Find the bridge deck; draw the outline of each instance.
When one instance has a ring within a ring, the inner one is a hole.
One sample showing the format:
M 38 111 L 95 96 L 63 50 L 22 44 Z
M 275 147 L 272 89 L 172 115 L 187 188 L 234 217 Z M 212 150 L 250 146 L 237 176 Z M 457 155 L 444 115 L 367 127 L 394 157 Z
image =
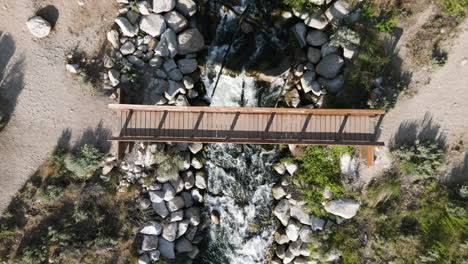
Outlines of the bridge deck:
M 192 107 L 158 106 L 113 104 L 108 107 L 117 111 L 119 128 L 118 135 L 111 138 L 111 140 L 125 142 L 139 141 L 156 142 L 186 142 L 268 144 L 307 144 L 332 145 L 381 146 L 383 142 L 376 142 L 376 135 L 385 110 L 327 109 L 300 109 L 213 107 Z

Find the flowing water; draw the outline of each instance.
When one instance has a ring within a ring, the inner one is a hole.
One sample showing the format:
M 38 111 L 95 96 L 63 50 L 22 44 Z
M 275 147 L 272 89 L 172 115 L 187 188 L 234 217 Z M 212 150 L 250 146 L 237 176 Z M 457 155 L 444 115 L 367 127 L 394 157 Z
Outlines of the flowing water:
M 271 188 L 278 178 L 271 166 L 278 161 L 278 153 L 276 148 L 268 150 L 260 146 L 254 145 L 220 144 L 209 144 L 206 160 L 209 181 L 204 205 L 210 210 L 216 210 L 220 213 L 221 225 L 211 225 L 204 243 L 201 247 L 201 252 L 195 263 L 212 264 L 244 264 L 265 263 L 268 250 L 273 241 L 273 234 L 276 229 L 271 213 L 273 201 L 271 193 Z M 255 64 L 265 45 L 273 40 L 266 40 L 264 35 L 258 35 L 254 37 L 255 47 L 242 63 L 240 71 L 232 71 L 228 74 L 221 74 L 213 97 L 211 97 L 221 66 L 224 55 L 229 48 L 229 43 L 225 40 L 236 31 L 237 17 L 232 12 L 219 9 L 221 20 L 217 28 L 216 35 L 208 53 L 205 69 L 202 78 L 207 91 L 207 98 L 213 106 L 272 106 L 275 98 L 279 95 L 284 81 L 280 78 L 273 83 L 262 83 L 247 74 L 246 69 L 250 65 Z M 242 47 L 242 39 L 238 38 L 232 46 L 231 52 L 235 52 Z M 238 9 L 242 12 L 247 4 L 245 0 Z

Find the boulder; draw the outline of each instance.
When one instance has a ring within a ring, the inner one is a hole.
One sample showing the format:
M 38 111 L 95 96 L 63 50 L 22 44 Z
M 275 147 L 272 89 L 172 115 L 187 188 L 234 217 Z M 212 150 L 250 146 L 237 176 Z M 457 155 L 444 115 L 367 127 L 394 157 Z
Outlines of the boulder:
M 153 235 L 157 236 L 161 234 L 162 232 L 162 227 L 160 224 L 155 222 L 151 222 L 144 226 L 140 231 L 140 233 L 147 235 Z
M 175 244 L 175 249 L 177 253 L 181 253 L 190 252 L 193 250 L 192 244 L 190 241 L 183 237 L 182 237 L 178 239 Z
M 301 78 L 301 85 L 305 93 L 311 92 L 319 97 L 321 88 L 320 85 L 315 80 L 316 76 L 315 72 L 310 71 L 306 71 Z
M 296 257 L 294 260 L 293 264 L 317 264 L 319 263 L 315 261 L 311 261 L 306 258 L 302 257 Z
M 299 235 L 299 231 L 301 227 L 300 224 L 299 224 L 292 220 L 290 220 L 286 227 L 286 234 L 291 241 L 295 241 L 298 239 Z
M 115 20 L 115 24 L 116 22 L 125 37 L 134 37 L 138 32 L 138 28 L 137 28 L 130 23 L 127 18 L 123 17 L 117 17 Z
M 176 193 L 180 193 L 184 188 L 184 182 L 180 176 L 176 177 L 176 178 L 169 181 L 170 183 L 173 187 Z
M 331 21 L 332 20 L 341 20 L 346 16 L 352 11 L 352 6 L 345 0 L 338 0 L 330 7 L 326 10 L 325 14 L 327 18 Z
M 199 248 L 197 246 L 193 246 L 193 250 L 186 255 L 191 259 L 195 259 L 196 257 L 199 253 Z
M 169 217 L 169 222 L 175 222 L 179 221 L 183 219 L 184 211 L 182 210 L 177 210 L 179 211 L 172 212 Z
M 199 189 L 193 188 L 191 191 L 192 199 L 197 202 L 203 202 L 204 198 L 202 194 L 201 194 Z
M 300 230 L 299 232 L 300 240 L 305 243 L 310 243 L 314 241 L 313 237 L 313 233 L 311 227 L 306 225 L 303 225 Z
M 148 251 L 152 250 L 157 249 L 158 245 L 158 236 L 152 235 L 145 235 L 143 236 L 142 249 L 144 251 Z
M 151 9 L 150 5 L 147 1 L 143 0 L 144 1 L 140 1 L 136 2 L 136 5 L 138 9 L 139 13 L 145 16 L 150 15 L 151 11 L 149 10 Z
M 153 58 L 148 61 L 150 62 L 148 62 L 150 66 L 156 68 L 160 68 L 162 65 L 164 61 L 163 58 L 162 58 L 158 56 L 154 56 Z
M 161 36 L 161 40 L 157 43 L 155 50 L 154 48 L 154 55 L 157 56 L 164 57 L 168 57 L 170 54 L 168 47 L 168 43 L 166 39 L 162 37 Z
M 320 61 L 321 57 L 321 51 L 318 49 L 311 47 L 309 47 L 307 51 L 307 58 L 311 63 L 316 64 Z
M 210 216 L 212 223 L 216 224 L 214 225 L 219 225 L 220 223 L 220 215 L 219 211 L 218 211 L 214 209 L 213 209 L 210 214 Z
M 120 51 L 123 56 L 129 55 L 134 53 L 136 49 L 134 43 L 130 41 L 127 41 L 121 46 Z
M 138 259 L 138 264 L 149 264 L 150 262 L 150 257 L 149 259 L 148 255 L 145 254 L 141 256 Z
M 168 51 L 170 57 L 173 58 L 178 54 L 178 49 L 177 36 L 175 32 L 170 28 L 169 28 L 162 34 L 161 39 L 165 41 L 164 42 L 167 47 L 167 51 Z
M 292 11 L 293 11 L 293 15 L 301 19 L 301 20 L 305 20 L 309 15 L 309 13 L 308 12 L 303 10 L 299 10 L 295 8 L 293 8 Z
M 360 204 L 356 201 L 352 199 L 346 198 L 343 198 L 335 200 L 329 201 L 324 204 L 324 209 L 328 212 L 335 215 L 342 217 L 346 219 L 350 219 L 356 215 L 358 210 L 359 210 Z
M 160 217 L 165 218 L 169 215 L 169 212 L 166 207 L 165 202 L 162 202 L 158 203 L 152 203 L 152 207 L 154 210 Z
M 117 70 L 113 69 L 112 69 L 108 71 L 108 76 L 112 86 L 115 87 L 120 83 L 120 74 Z
M 283 163 L 277 163 L 279 164 L 275 164 L 273 167 L 274 170 L 281 175 L 284 175 L 286 171 L 286 169 Z
M 145 65 L 145 64 L 142 60 L 135 56 L 131 55 L 129 56 L 127 56 L 127 60 L 134 65 L 138 67 L 141 67 Z
M 301 245 L 300 254 L 303 256 L 307 257 L 311 255 L 311 251 L 307 243 L 304 243 Z M 311 264 L 313 263 L 309 263 L 307 264 Z
M 319 218 L 314 216 L 312 216 L 311 219 L 311 227 L 313 231 L 322 231 L 324 228 L 325 224 L 325 220 Z
M 199 29 L 192 28 L 184 31 L 177 36 L 178 42 L 178 48 L 179 54 L 184 55 L 191 53 L 195 53 L 201 50 L 205 47 L 204 39 L 202 35 L 198 30 Z
M 39 16 L 34 16 L 27 21 L 26 24 L 31 34 L 38 38 L 43 38 L 49 35 L 50 32 L 52 27 L 50 23 L 46 20 L 43 18 Z
M 194 186 L 195 182 L 195 177 L 193 172 L 189 170 L 185 171 L 181 174 L 184 182 L 185 189 L 189 190 Z
M 181 81 L 183 78 L 183 76 L 179 69 L 176 68 L 176 69 L 171 70 L 168 74 L 169 78 L 172 80 L 177 81 Z M 185 106 L 189 105 L 187 104 L 189 103 L 185 104 Z
M 338 53 L 338 48 L 334 46 L 329 42 L 328 42 L 323 45 L 322 45 L 321 49 L 321 53 L 322 57 L 324 57 L 331 54 L 335 54 Z
M 298 91 L 296 90 L 298 89 L 293 88 L 293 89 L 289 91 L 284 95 L 284 99 L 287 105 L 291 107 L 297 108 L 299 106 L 300 102 L 300 96 Z
M 295 36 L 298 41 L 300 47 L 302 48 L 306 46 L 306 37 L 307 29 L 304 23 L 300 22 L 300 23 L 295 24 L 293 28 L 293 32 Z
M 184 236 L 190 241 L 193 241 L 195 237 L 196 233 L 198 229 L 198 227 L 196 226 L 189 226 L 189 227 L 186 232 Z
M 287 225 L 290 219 L 290 208 L 291 206 L 288 200 L 287 199 L 283 199 L 279 201 L 279 202 L 275 207 L 273 210 L 273 214 L 278 218 L 281 223 L 285 226 Z
M 294 175 L 294 174 L 297 170 L 298 169 L 298 165 L 293 163 L 285 162 L 284 163 L 285 167 L 288 172 L 290 175 Z
M 155 13 L 159 13 L 171 11 L 175 6 L 176 4 L 176 0 L 153 0 L 153 12 Z
M 191 166 L 196 169 L 201 169 L 203 168 L 203 164 L 198 158 L 194 157 L 193 157 L 191 162 Z
M 280 245 L 277 247 L 275 252 L 277 257 L 281 258 L 279 259 L 283 259 L 285 258 L 286 246 L 287 245 L 282 244 L 284 245 Z
M 294 241 L 289 244 L 289 249 L 291 253 L 295 256 L 300 256 L 301 254 L 301 247 L 303 243 L 299 240 L 295 241 Z
M 159 250 L 162 256 L 169 259 L 175 259 L 175 256 L 174 243 L 166 240 L 167 239 L 161 238 L 160 237 L 159 244 Z
M 307 225 L 311 225 L 311 219 L 309 216 L 308 211 L 306 206 L 302 205 L 303 206 L 297 205 L 293 206 L 291 206 L 290 211 L 290 213 L 291 217 L 296 219 L 299 220 L 300 223 Z
M 135 25 L 138 21 L 140 17 L 140 14 L 139 13 L 132 10 L 128 10 L 130 11 L 127 11 L 126 16 L 129 21 L 132 25 Z
M 178 224 L 176 223 L 167 223 L 163 228 L 162 237 L 168 241 L 172 242 L 175 241 L 177 234 L 177 230 Z
M 344 78 L 342 74 L 341 74 L 337 77 L 333 79 L 328 79 L 320 77 L 317 81 L 320 85 L 320 86 L 324 88 L 329 92 L 333 94 L 336 94 L 342 90 L 344 86 Z
M 175 196 L 176 192 L 172 185 L 168 182 L 167 182 L 163 184 L 162 189 L 163 194 L 164 192 L 164 197 L 162 198 L 166 201 L 169 201 L 173 199 Z
M 197 10 L 197 6 L 195 2 L 191 0 L 177 0 L 177 3 L 175 7 L 177 11 L 178 11 L 183 15 L 186 17 L 190 17 L 194 15 L 195 14 Z
M 177 65 L 173 59 L 170 59 L 166 60 L 163 64 L 163 69 L 167 72 L 171 71 L 172 70 L 177 68 Z
M 195 99 L 199 95 L 197 90 L 188 88 L 188 87 L 186 88 L 191 90 L 188 90 L 188 94 L 187 94 L 190 99 Z
M 156 261 L 160 259 L 160 256 L 161 254 L 159 250 L 154 250 L 149 252 L 149 257 L 152 261 Z
M 170 11 L 164 15 L 164 18 L 168 27 L 172 29 L 175 33 L 178 33 L 188 27 L 188 22 L 186 18 L 178 12 L 176 11 Z
M 107 40 L 110 42 L 114 49 L 119 49 L 120 46 L 119 35 L 118 31 L 114 29 L 113 29 L 109 31 L 106 36 L 107 36 Z
M 195 186 L 200 189 L 206 189 L 207 185 L 206 173 L 203 171 L 197 171 L 195 175 Z
M 184 76 L 183 79 L 183 84 L 185 88 L 190 90 L 194 88 L 194 82 L 192 78 L 188 76 Z M 189 90 L 189 99 L 190 98 L 193 99 L 190 95 L 191 90 L 190 92 Z M 201 144 L 203 143 L 199 143 L 197 144 Z M 193 91 L 197 92 L 194 90 L 193 90 Z
M 317 74 L 326 78 L 331 79 L 335 78 L 338 74 L 342 68 L 344 64 L 344 62 L 343 58 L 336 54 L 330 54 L 323 58 L 317 66 L 316 69 Z
M 166 24 L 163 16 L 158 14 L 151 14 L 143 17 L 140 22 L 140 29 L 153 37 L 159 37 L 166 29 Z
M 188 220 L 182 220 L 178 222 L 178 227 L 177 238 L 179 238 L 185 234 L 189 227 L 190 221 Z
M 323 30 L 328 24 L 329 23 L 327 17 L 323 14 L 324 13 L 320 11 L 311 15 L 305 19 L 304 23 L 309 27 L 320 30 Z
M 200 224 L 201 218 L 200 208 L 198 207 L 191 207 L 187 209 L 186 208 L 184 218 L 190 221 L 190 224 L 193 226 L 197 226 Z
M 144 210 L 150 207 L 151 205 L 151 201 L 149 199 L 143 198 L 139 201 L 139 208 L 142 210 Z
M 165 97 L 169 100 L 171 100 L 175 98 L 179 93 L 185 94 L 186 92 L 184 88 L 182 87 L 180 83 L 175 81 L 169 80 L 169 85 L 168 89 L 165 93 Z
M 197 69 L 197 66 L 198 64 L 196 59 L 181 59 L 177 61 L 177 63 L 178 67 L 183 74 L 189 74 L 193 72 Z M 201 144 L 200 142 L 199 144 Z
M 201 151 L 203 147 L 203 143 L 192 143 L 190 144 L 189 145 L 189 149 L 192 154 L 196 154 L 200 151 Z
M 284 259 L 283 260 L 283 264 L 287 264 L 292 262 L 293 261 L 295 257 L 293 253 L 292 255 L 292 253 L 289 249 L 287 250 L 286 250 Z
M 174 212 L 183 208 L 184 208 L 185 204 L 184 205 L 184 200 L 182 197 L 178 196 L 177 196 L 172 199 L 166 202 L 166 205 L 168 209 L 170 212 Z
M 287 195 L 286 194 L 286 193 L 282 187 L 277 185 L 272 188 L 272 192 L 273 196 L 276 200 L 280 200 Z
M 285 233 L 275 232 L 274 237 L 275 242 L 281 245 L 284 244 L 288 243 L 290 241 L 288 237 Z
M 314 46 L 321 46 L 327 42 L 328 40 L 328 36 L 324 32 L 317 30 L 310 30 L 307 35 L 307 36 L 306 40 L 309 45 Z
M 191 193 L 187 192 L 181 192 L 181 196 L 184 200 L 185 207 L 188 208 L 192 206 L 194 202 L 193 198 L 192 197 Z

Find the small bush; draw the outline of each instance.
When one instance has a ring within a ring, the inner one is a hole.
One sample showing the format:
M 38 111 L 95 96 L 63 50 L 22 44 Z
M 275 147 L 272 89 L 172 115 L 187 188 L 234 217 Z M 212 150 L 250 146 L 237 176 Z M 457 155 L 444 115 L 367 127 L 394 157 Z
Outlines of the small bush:
M 461 21 L 465 18 L 466 12 L 468 8 L 468 0 L 441 0 L 442 5 L 443 7 L 443 11 L 448 14 L 455 16 L 457 20 Z
M 67 169 L 74 173 L 77 177 L 81 179 L 86 178 L 93 172 L 98 168 L 99 163 L 104 155 L 97 148 L 91 145 L 87 144 L 82 146 L 76 154 L 67 156 L 64 161 Z
M 400 179 L 396 173 L 393 173 L 387 176 L 386 176 L 381 179 L 371 182 L 367 189 L 366 199 L 368 203 L 371 207 L 375 207 L 378 203 L 384 202 L 394 197 L 398 197 L 401 192 L 401 188 Z
M 184 161 L 180 153 L 175 147 L 169 146 L 164 149 L 157 150 L 154 154 L 154 161 L 158 166 L 159 176 L 166 178 L 176 178 L 179 172 L 184 166 Z
M 282 0 L 282 3 L 287 6 L 291 8 L 293 8 L 299 11 L 302 11 L 310 13 L 317 11 L 319 8 L 318 6 L 311 3 L 311 1 L 307 0 Z
M 400 170 L 414 177 L 413 179 L 416 180 L 427 178 L 435 176 L 437 172 L 443 165 L 445 158 L 445 151 L 436 143 L 428 141 L 423 142 L 415 142 L 415 144 L 405 144 L 397 146 L 392 149 L 392 155 L 397 160 Z

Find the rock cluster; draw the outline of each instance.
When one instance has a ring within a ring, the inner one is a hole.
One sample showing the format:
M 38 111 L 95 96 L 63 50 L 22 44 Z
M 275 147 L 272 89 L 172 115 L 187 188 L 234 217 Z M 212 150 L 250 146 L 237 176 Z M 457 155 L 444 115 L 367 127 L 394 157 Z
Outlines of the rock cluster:
M 175 259 L 178 253 L 187 253 L 189 257 L 195 258 L 199 251 L 197 245 L 202 239 L 200 233 L 209 221 L 209 216 L 202 216 L 202 203 L 204 199 L 203 193 L 207 185 L 207 177 L 202 163 L 194 156 L 202 150 L 203 145 L 198 143 L 190 144 L 180 143 L 176 145 L 184 159 L 184 167 L 175 175 L 161 175 L 158 171 L 154 158 L 156 152 L 162 148 L 164 144 L 145 144 L 141 143 L 136 145 L 131 153 L 126 155 L 125 160 L 120 163 L 119 169 L 126 175 L 120 182 L 122 191 L 131 184 L 141 184 L 143 191 L 138 203 L 141 210 L 153 210 L 159 218 L 144 225 L 140 231 L 143 238 L 141 249 L 140 263 L 149 263 L 163 257 L 167 259 Z M 102 171 L 103 176 L 113 169 L 104 165 Z M 194 163 L 195 158 L 201 166 Z
M 351 59 L 357 46 L 345 38 L 352 37 L 344 34 L 345 44 L 335 41 L 323 31 L 328 28 L 330 24 L 339 24 L 340 21 L 354 14 L 351 9 L 351 5 L 344 0 L 338 0 L 324 12 L 320 11 L 310 14 L 293 10 L 293 14 L 302 21 L 293 26 L 292 30 L 304 54 L 305 59 L 298 64 L 294 70 L 294 76 L 296 81 L 284 95 L 284 99 L 287 105 L 291 107 L 297 107 L 302 106 L 308 108 L 320 108 L 324 103 L 324 95 L 328 93 L 337 94 L 343 89 L 344 85 L 343 69 L 345 64 L 345 59 Z M 332 36 L 338 35 L 343 37 L 343 30 L 339 31 Z M 325 1 L 317 0 L 313 3 L 320 4 Z M 303 97 L 299 96 L 303 93 Z
M 133 2 L 117 0 L 121 4 L 120 14 L 115 20 L 115 27 L 107 33 L 107 38 L 113 49 L 113 61 L 104 65 L 108 70 L 105 80 L 105 89 L 110 90 L 125 89 L 126 95 L 144 97 L 143 104 L 169 104 L 181 106 L 189 106 L 189 99 L 196 99 L 199 95 L 194 85 L 199 79 L 197 57 L 196 53 L 205 48 L 204 38 L 197 28 L 193 27 L 192 17 L 197 11 L 196 3 L 191 0 L 144 0 Z M 112 96 L 114 99 L 118 93 L 114 92 Z

